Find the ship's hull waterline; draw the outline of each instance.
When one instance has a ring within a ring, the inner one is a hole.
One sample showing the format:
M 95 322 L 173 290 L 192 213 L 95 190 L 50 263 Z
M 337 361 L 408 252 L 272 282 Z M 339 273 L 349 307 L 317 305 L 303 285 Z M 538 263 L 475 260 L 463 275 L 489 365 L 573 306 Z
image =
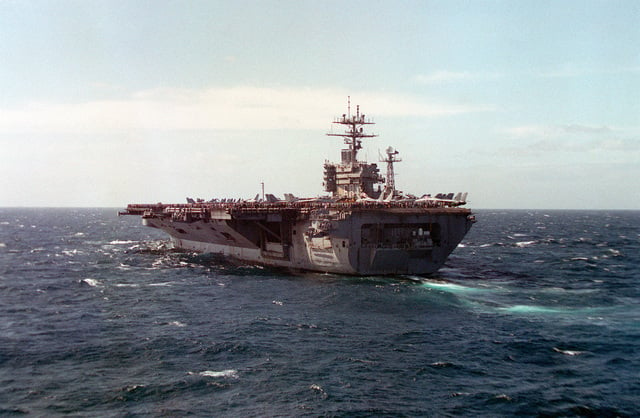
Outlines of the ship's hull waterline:
M 145 225 L 161 229 L 169 235 L 175 247 L 191 251 L 217 254 L 250 263 L 292 269 L 355 275 L 429 274 L 438 270 L 457 246 L 473 223 L 473 218 L 469 209 L 455 208 L 418 208 L 376 209 L 372 208 L 334 212 L 329 210 L 306 214 L 301 211 L 281 210 L 272 210 L 267 213 L 256 211 L 236 211 L 232 214 L 215 211 L 200 219 L 196 219 L 147 213 L 143 218 Z

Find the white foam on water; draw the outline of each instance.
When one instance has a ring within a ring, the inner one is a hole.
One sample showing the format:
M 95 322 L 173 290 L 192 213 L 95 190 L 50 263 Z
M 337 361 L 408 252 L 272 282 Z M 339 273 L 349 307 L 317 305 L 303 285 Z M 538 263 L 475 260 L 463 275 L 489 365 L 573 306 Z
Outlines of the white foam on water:
M 176 282 L 161 282 L 157 283 L 151 283 L 147 286 L 160 287 L 170 287 Z
M 110 245 L 119 245 L 132 244 L 136 243 L 136 241 L 128 240 L 114 240 L 109 242 Z
M 273 304 L 280 306 L 284 305 L 283 304 L 283 302 L 281 301 L 273 300 L 272 303 Z
M 6 248 L 6 243 L 0 242 L 0 248 Z
M 452 363 L 443 361 L 436 361 L 438 362 L 434 362 L 430 363 L 431 366 L 438 367 L 449 367 L 453 365 Z
M 623 254 L 618 250 L 610 248 L 610 249 L 607 250 L 610 252 L 610 255 L 615 257 L 620 256 Z
M 137 284 L 119 283 L 114 285 L 116 286 L 114 287 L 127 287 L 136 288 L 140 286 Z
M 589 261 L 589 258 L 587 257 L 574 257 L 569 260 L 571 261 Z
M 308 387 L 313 391 L 319 393 L 324 398 L 328 397 L 327 396 L 327 394 L 325 390 L 319 385 L 316 384 L 312 384 Z
M 584 353 L 583 351 L 569 350 L 564 350 L 554 347 L 553 346 L 553 351 L 566 355 L 572 356 L 576 356 Z
M 510 307 L 504 308 L 498 308 L 501 310 L 512 313 L 560 313 L 567 312 L 566 310 L 541 306 L 533 305 L 515 305 Z
M 211 377 L 216 378 L 220 377 L 238 379 L 238 374 L 237 370 L 231 369 L 226 369 L 228 370 L 216 371 L 207 370 L 200 372 L 188 372 L 189 375 L 197 375 L 205 377 Z
M 152 264 L 152 266 L 156 267 L 161 266 L 164 262 L 164 260 L 162 259 L 157 259 L 159 260 L 155 260 Z
M 168 325 L 180 327 L 186 327 L 186 324 L 183 323 L 178 321 L 172 321 L 168 323 Z
M 120 263 L 117 269 L 127 271 L 132 269 L 131 266 L 123 263 Z
M 444 282 L 422 281 L 423 285 L 427 287 L 439 290 L 446 291 L 453 293 L 458 293 L 479 292 L 487 290 L 485 289 L 481 289 L 464 286 L 451 283 Z
M 535 241 L 523 241 L 521 242 L 516 242 L 515 245 L 520 248 L 522 248 L 530 246 L 535 244 L 537 242 Z
M 576 289 L 557 287 L 550 287 L 539 290 L 542 293 L 555 293 L 578 294 L 589 294 L 598 292 L 598 290 L 596 289 Z
M 81 237 L 79 236 L 83 236 L 86 234 L 82 232 L 78 232 L 76 233 L 72 236 Z
M 96 287 L 102 284 L 98 280 L 91 278 L 87 278 L 85 279 L 80 280 L 81 283 L 84 283 L 92 287 Z

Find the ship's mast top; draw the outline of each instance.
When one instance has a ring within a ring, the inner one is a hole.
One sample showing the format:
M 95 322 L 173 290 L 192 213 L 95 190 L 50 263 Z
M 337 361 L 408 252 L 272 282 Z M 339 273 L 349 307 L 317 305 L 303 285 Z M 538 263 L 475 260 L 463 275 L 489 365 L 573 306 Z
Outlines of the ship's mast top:
M 386 158 L 381 156 L 379 162 L 387 162 L 386 194 L 387 193 L 395 194 L 395 184 L 394 163 L 403 161 L 397 156 L 400 153 L 392 147 L 390 146 L 385 150 Z
M 349 145 L 348 152 L 342 154 L 342 163 L 357 163 L 357 153 L 362 147 L 362 138 L 370 138 L 378 136 L 374 134 L 368 134 L 364 132 L 363 125 L 372 125 L 375 123 L 365 119 L 365 114 L 360 114 L 359 105 L 357 105 L 355 115 L 351 116 L 350 95 L 348 98 L 348 114 L 343 114 L 341 118 L 336 119 L 333 123 L 346 126 L 345 133 L 328 133 L 327 136 L 336 136 L 343 137 L 345 144 Z

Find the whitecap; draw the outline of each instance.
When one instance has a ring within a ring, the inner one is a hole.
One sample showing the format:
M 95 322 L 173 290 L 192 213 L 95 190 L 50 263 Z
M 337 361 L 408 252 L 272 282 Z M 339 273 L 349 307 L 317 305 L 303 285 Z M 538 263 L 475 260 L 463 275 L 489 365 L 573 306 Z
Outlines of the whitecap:
M 102 283 L 97 280 L 92 278 L 88 278 L 80 280 L 81 283 L 84 283 L 92 287 L 95 287 L 100 285 Z
M 273 300 L 272 303 L 273 304 L 280 306 L 284 305 L 283 304 L 283 302 L 281 301 Z
M 73 250 L 62 250 L 61 253 L 63 255 L 71 257 L 78 255 L 82 255 L 86 253 L 85 252 L 81 250 L 75 249 L 71 249 Z
M 139 285 L 137 284 L 119 283 L 114 285 L 116 286 L 114 287 L 133 287 L 131 288 L 139 287 Z
M 158 283 L 151 283 L 147 286 L 162 287 L 168 287 L 172 286 L 175 282 L 160 282 Z
M 576 356 L 584 353 L 583 351 L 569 350 L 564 350 L 554 347 L 553 346 L 553 351 L 563 354 L 571 356 Z
M 325 398 L 327 397 L 327 393 L 326 392 L 321 386 L 316 384 L 313 384 L 309 386 L 309 390 L 310 389 L 318 393 L 324 397 Z
M 114 240 L 109 242 L 110 245 L 120 245 L 131 244 L 136 243 L 136 241 L 128 240 Z
M 82 232 L 78 232 L 76 233 L 72 236 L 81 237 L 79 236 L 83 236 L 86 234 Z
M 444 361 L 437 361 L 429 364 L 434 367 L 439 367 L 443 368 L 445 367 L 449 367 L 453 366 L 453 363 Z
M 536 243 L 536 241 L 523 241 L 521 242 L 516 242 L 515 244 L 516 246 L 521 248 L 525 247 L 530 246 Z
M 6 248 L 6 243 L 0 242 L 0 248 Z
M 183 323 L 178 321 L 172 321 L 167 324 L 170 325 L 180 327 L 184 327 L 187 325 Z
M 205 377 L 221 377 L 238 379 L 238 374 L 237 370 L 231 369 L 226 369 L 228 370 L 216 371 L 207 370 L 200 372 L 188 372 L 189 375 L 197 375 Z

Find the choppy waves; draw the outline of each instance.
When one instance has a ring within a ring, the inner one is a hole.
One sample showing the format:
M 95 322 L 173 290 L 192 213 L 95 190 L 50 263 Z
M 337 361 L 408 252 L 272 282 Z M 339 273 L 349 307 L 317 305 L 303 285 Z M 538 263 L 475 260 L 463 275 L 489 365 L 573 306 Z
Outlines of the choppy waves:
M 117 218 L 111 210 L 33 210 L 0 210 L 0 400 L 0 414 L 77 415 L 219 415 L 279 416 L 286 415 L 496 416 L 503 415 L 604 416 L 637 416 L 638 371 L 640 364 L 638 319 L 640 302 L 640 215 L 636 212 L 478 212 L 478 222 L 441 271 L 430 277 L 350 277 L 322 274 L 288 274 L 212 256 L 175 251 L 158 231 L 140 226 L 135 218 Z

